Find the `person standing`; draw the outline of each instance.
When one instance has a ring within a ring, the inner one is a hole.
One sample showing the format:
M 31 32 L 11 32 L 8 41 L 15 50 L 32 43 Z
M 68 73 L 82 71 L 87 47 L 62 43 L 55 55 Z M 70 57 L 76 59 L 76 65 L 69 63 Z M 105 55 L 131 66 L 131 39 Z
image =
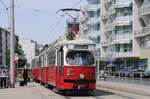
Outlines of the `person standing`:
M 26 66 L 23 70 L 23 73 L 22 73 L 24 85 L 26 86 L 28 81 L 28 68 Z
M 5 67 L 1 67 L 0 72 L 0 82 L 1 80 L 0 87 L 2 88 L 6 88 L 6 80 L 8 75 L 7 70 Z

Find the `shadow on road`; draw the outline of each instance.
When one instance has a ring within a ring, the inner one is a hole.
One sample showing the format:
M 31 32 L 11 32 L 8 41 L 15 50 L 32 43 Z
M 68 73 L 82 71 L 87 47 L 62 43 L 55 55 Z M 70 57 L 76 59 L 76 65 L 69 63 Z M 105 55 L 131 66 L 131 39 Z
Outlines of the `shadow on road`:
M 105 91 L 104 90 L 96 89 L 96 90 L 92 92 L 89 94 L 68 94 L 58 93 L 65 96 L 66 98 L 67 99 L 71 99 L 68 97 L 78 97 L 78 96 L 82 97 L 86 97 L 93 96 L 91 97 L 95 96 L 93 97 L 97 96 L 101 96 L 110 95 L 114 95 L 114 93 Z
M 101 96 L 110 95 L 114 95 L 114 93 L 102 90 L 98 89 L 97 89 L 91 93 L 91 95 L 96 96 Z

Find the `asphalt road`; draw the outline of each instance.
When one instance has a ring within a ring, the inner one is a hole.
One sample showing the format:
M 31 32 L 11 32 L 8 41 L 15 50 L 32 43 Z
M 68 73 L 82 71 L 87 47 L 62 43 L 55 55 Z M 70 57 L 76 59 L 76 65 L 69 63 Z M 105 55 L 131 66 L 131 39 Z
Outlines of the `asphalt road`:
M 42 92 L 41 97 L 41 99 L 150 99 L 149 97 L 150 97 L 150 96 L 144 96 L 146 95 L 140 94 L 130 93 L 128 92 L 117 90 L 112 89 L 108 88 L 96 87 L 98 88 L 89 95 L 67 95 L 65 96 L 59 93 L 55 92 L 52 90 L 46 88 L 42 86 L 37 84 L 37 89 Z

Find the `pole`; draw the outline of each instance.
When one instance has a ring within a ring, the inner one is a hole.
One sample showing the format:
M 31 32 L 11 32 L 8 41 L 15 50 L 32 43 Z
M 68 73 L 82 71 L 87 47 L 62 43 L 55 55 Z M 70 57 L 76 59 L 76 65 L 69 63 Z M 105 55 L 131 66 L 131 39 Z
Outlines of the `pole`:
M 14 38 L 15 28 L 14 15 L 14 0 L 10 0 L 10 79 L 11 87 L 14 88 L 15 87 L 14 76 L 14 68 L 15 70 L 14 65 Z
M 100 74 L 100 70 L 99 72 L 100 68 L 99 65 L 100 65 L 99 61 L 100 61 L 99 57 L 100 59 L 100 53 L 98 49 L 97 51 L 97 57 L 98 55 L 97 60 L 97 80 L 99 80 Z
M 99 80 L 100 75 L 99 71 L 100 73 L 99 68 L 99 58 L 98 56 L 97 65 L 97 79 Z

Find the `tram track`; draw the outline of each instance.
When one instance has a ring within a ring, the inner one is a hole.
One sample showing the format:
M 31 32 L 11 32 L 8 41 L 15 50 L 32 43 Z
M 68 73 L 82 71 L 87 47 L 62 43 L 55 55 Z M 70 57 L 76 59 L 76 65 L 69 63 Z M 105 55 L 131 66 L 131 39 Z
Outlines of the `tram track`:
M 147 92 L 139 90 L 134 90 L 130 88 L 125 88 L 119 87 L 107 86 L 103 85 L 105 86 L 101 85 L 97 85 L 97 88 L 105 88 L 119 91 L 131 93 L 141 95 L 150 97 L 150 93 L 149 95 Z
M 120 96 L 127 99 L 138 99 L 134 96 L 141 96 L 139 97 L 143 96 L 146 97 L 150 97 L 150 95 L 138 93 L 139 92 L 134 92 L 120 89 L 115 88 L 117 89 L 113 88 L 107 87 L 100 86 L 102 87 L 97 87 L 97 89 L 100 89 L 107 92 L 110 92 L 117 96 Z M 146 99 L 150 99 L 148 98 L 143 98 Z M 137 98 L 140 99 L 142 98 Z

